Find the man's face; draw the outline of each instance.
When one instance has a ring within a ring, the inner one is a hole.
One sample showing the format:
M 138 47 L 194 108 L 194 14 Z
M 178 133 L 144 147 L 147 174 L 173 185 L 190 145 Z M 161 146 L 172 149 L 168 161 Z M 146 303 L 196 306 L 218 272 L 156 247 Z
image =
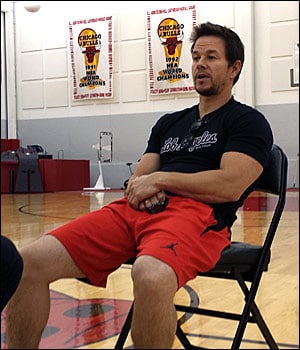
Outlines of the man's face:
M 218 95 L 223 91 L 229 89 L 231 90 L 233 85 L 233 80 L 236 74 L 234 71 L 233 67 L 229 67 L 225 54 L 225 46 L 223 41 L 221 38 L 213 36 L 202 36 L 196 42 L 192 54 L 192 72 L 195 89 L 200 95 L 207 96 Z

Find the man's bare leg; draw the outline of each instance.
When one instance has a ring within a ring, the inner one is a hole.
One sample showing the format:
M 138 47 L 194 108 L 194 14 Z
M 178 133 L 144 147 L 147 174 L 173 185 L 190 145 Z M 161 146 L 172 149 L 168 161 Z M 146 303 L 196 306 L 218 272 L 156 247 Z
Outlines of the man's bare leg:
M 47 235 L 20 250 L 24 263 L 24 269 L 22 278 L 16 292 L 7 305 L 7 341 L 9 349 L 31 349 L 38 348 L 42 333 L 47 323 L 50 310 L 50 302 L 49 283 L 61 278 L 74 277 L 83 277 L 83 275 L 71 258 L 62 244 L 57 239 L 49 235 Z
M 177 316 L 174 304 L 174 296 L 177 290 L 177 278 L 173 270 L 166 264 L 150 256 L 141 256 L 135 263 L 132 269 L 132 274 L 134 289 L 134 297 L 135 301 L 131 329 L 131 333 L 134 345 L 136 349 L 171 349 L 174 341 L 177 323 Z

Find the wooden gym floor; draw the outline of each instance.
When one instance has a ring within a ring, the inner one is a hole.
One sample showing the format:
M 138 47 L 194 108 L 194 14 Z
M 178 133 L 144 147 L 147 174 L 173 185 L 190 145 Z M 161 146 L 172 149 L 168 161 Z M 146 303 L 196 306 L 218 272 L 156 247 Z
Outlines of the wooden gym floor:
M 51 314 L 40 345 L 40 349 L 112 349 L 132 301 L 132 287 L 130 275 L 130 266 L 124 265 L 109 277 L 108 287 L 104 289 L 88 285 L 75 279 L 64 279 L 51 284 Z M 299 189 L 288 190 L 286 205 L 272 249 L 272 256 L 269 271 L 264 274 L 257 296 L 256 301 L 280 349 L 299 349 Z M 27 194 L 1 194 L 1 233 L 11 239 L 19 248 L 31 242 L 46 232 L 84 213 L 96 209 L 113 200 L 123 196 L 123 191 L 83 192 L 79 191 Z M 217 281 L 208 278 L 198 277 L 179 290 L 174 302 L 217 307 L 221 309 L 239 312 L 243 304 L 240 288 L 232 281 Z M 269 220 L 274 202 L 272 196 L 256 192 L 249 197 L 243 207 L 238 212 L 238 218 L 233 228 L 233 240 L 249 240 L 253 243 L 260 243 L 264 234 L 266 225 Z M 184 329 L 192 336 L 194 344 L 205 348 L 220 349 L 229 348 L 237 325 L 235 321 L 224 320 L 202 316 L 185 316 Z M 247 327 L 241 349 L 264 349 L 268 348 L 256 326 L 251 324 Z M 1 314 L 1 348 L 6 349 L 6 309 Z M 173 345 L 173 349 L 182 349 L 179 342 L 176 338 Z M 133 348 L 130 335 L 126 343 L 126 348 Z M 178 313 L 178 317 L 184 316 Z

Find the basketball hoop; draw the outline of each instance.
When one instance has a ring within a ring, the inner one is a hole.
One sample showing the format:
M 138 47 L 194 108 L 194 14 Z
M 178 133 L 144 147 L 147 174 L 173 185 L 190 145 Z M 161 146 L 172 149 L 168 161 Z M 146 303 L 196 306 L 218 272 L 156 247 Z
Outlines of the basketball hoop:
M 93 145 L 92 148 L 97 150 L 98 161 L 99 167 L 99 176 L 97 181 L 94 187 L 83 188 L 84 191 L 99 190 L 109 190 L 110 188 L 104 186 L 103 176 L 102 169 L 102 163 L 107 163 L 112 161 L 113 147 L 113 136 L 111 132 L 100 131 L 100 135 L 99 140 L 99 144 Z

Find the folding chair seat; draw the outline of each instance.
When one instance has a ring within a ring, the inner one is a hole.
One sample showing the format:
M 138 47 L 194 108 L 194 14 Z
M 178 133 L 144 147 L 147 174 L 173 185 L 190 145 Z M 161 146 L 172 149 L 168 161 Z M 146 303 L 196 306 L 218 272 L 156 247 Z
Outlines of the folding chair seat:
M 267 272 L 269 264 L 271 260 L 271 248 L 284 207 L 286 198 L 287 172 L 288 165 L 286 155 L 280 147 L 274 144 L 272 148 L 272 153 L 268 165 L 258 180 L 256 185 L 255 190 L 275 195 L 276 201 L 275 207 L 263 241 L 261 245 L 256 245 L 245 242 L 239 242 L 233 241 L 230 246 L 224 249 L 220 259 L 213 269 L 205 273 L 198 273 L 197 278 L 206 277 L 236 281 L 240 287 L 244 295 L 244 306 L 241 313 L 237 313 L 175 304 L 176 310 L 188 314 L 194 314 L 221 318 L 239 322 L 232 342 L 231 349 L 239 349 L 248 323 L 253 323 L 257 325 L 266 342 L 271 349 L 279 349 L 266 323 L 263 318 L 255 301 L 256 296 L 261 280 L 263 273 Z M 130 331 L 132 315 L 134 304 L 133 303 L 122 328 L 115 345 L 115 349 L 123 349 L 125 342 Z M 181 328 L 181 323 L 179 319 L 178 323 L 176 335 L 185 349 L 204 349 L 198 346 L 193 345 L 191 341 Z M 133 264 L 134 258 L 126 263 Z

